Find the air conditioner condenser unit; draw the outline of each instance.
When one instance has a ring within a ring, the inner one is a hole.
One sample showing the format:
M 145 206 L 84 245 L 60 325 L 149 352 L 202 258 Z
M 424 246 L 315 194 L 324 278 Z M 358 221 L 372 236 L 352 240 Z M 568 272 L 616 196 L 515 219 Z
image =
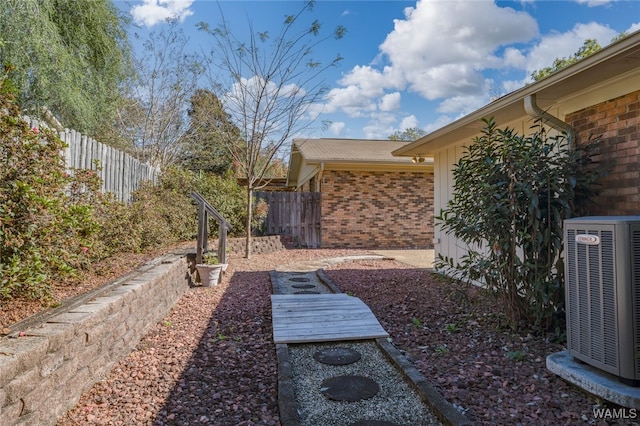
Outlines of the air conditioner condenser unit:
M 634 386 L 640 386 L 640 216 L 592 216 L 564 220 L 565 289 L 567 322 L 567 349 L 574 358 L 619 377 L 622 382 Z

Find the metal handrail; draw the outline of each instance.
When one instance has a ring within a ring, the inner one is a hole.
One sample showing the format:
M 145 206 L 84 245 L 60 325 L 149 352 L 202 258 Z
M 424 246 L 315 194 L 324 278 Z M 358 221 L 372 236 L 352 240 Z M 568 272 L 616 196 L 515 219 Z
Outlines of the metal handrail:
M 227 263 L 226 255 L 226 244 L 227 234 L 232 228 L 228 221 L 209 203 L 206 201 L 202 195 L 196 192 L 192 192 L 190 196 L 197 201 L 199 206 L 198 211 L 198 229 L 197 238 L 196 263 L 201 264 L 203 260 L 203 254 L 208 251 L 208 225 L 209 213 L 219 222 L 219 232 L 217 256 L 220 263 Z

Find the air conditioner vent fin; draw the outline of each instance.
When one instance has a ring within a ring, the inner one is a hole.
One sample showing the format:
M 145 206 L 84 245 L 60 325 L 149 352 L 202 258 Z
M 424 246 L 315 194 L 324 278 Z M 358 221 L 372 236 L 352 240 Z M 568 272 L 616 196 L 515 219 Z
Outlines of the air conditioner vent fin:
M 602 264 L 600 275 L 602 290 L 602 301 L 604 344 L 605 355 L 603 361 L 605 365 L 615 368 L 618 368 L 618 350 L 616 312 L 615 297 L 616 299 L 615 282 L 614 244 L 613 233 L 609 231 L 602 231 L 600 235 L 601 241 L 600 245 Z
M 631 284 L 634 297 L 634 313 L 633 315 L 635 319 L 634 325 L 635 333 L 635 351 L 636 355 L 635 359 L 636 373 L 640 378 L 640 224 L 631 226 L 631 254 Z
M 600 276 L 601 268 L 601 262 L 599 246 L 586 246 L 588 261 L 588 276 L 585 282 L 588 289 L 588 293 L 587 298 L 589 306 L 586 312 L 591 321 L 589 323 L 589 335 L 591 336 L 590 347 L 590 355 L 595 361 L 604 362 L 604 331 L 602 325 L 603 318 L 601 294 L 602 281 Z M 588 234 L 593 235 L 598 235 L 597 231 L 589 231 Z

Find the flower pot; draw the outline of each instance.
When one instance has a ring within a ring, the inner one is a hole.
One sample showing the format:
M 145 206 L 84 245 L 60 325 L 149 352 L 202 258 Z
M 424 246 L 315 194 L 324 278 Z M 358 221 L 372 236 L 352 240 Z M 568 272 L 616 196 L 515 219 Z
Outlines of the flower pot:
M 226 264 L 197 264 L 196 266 L 201 282 L 204 287 L 210 287 L 215 286 L 219 283 L 221 274 L 225 268 Z

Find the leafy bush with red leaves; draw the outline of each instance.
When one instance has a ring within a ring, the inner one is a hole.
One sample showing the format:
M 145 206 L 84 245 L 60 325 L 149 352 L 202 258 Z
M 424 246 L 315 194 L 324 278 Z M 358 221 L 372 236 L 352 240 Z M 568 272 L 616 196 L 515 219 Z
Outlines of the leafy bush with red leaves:
M 54 132 L 43 128 L 31 128 L 21 117 L 19 108 L 10 92 L 5 86 L 6 80 L 2 78 L 0 94 L 0 298 L 9 298 L 18 294 L 40 299 L 48 294 L 48 279 L 64 276 L 72 273 L 88 242 L 98 228 L 92 217 L 92 206 L 87 194 L 95 183 L 95 177 L 84 173 L 67 174 L 64 161 L 60 153 L 65 145 Z

